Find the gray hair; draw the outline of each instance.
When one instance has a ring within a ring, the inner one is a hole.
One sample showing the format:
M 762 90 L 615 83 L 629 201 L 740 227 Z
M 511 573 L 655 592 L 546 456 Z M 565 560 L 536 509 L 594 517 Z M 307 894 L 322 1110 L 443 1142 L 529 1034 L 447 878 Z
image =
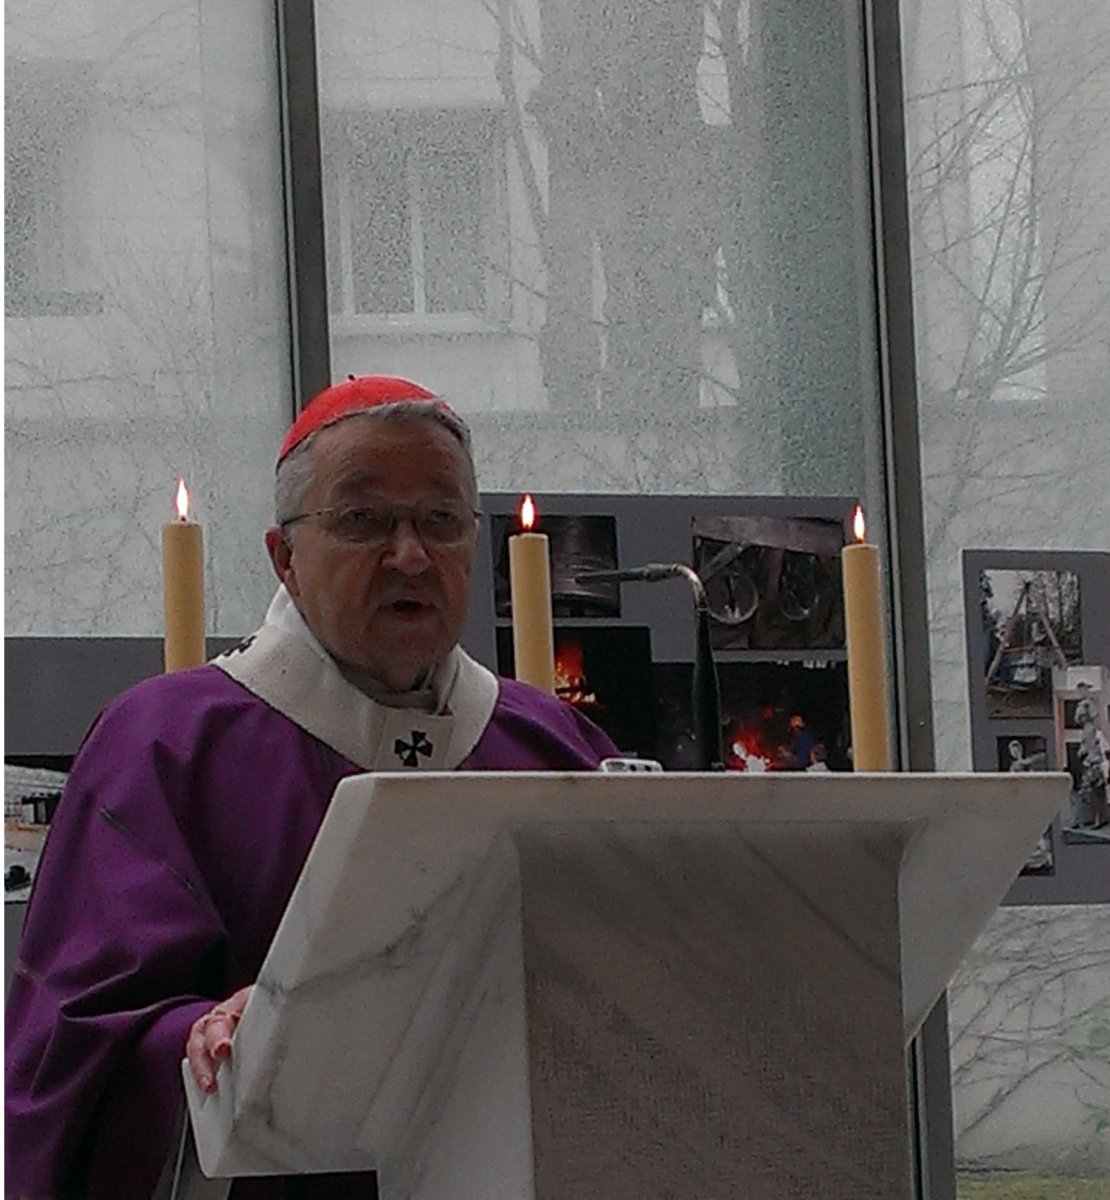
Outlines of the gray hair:
M 353 411 L 320 428 L 325 429 L 341 422 L 357 418 L 395 423 L 432 420 L 448 430 L 462 446 L 466 457 L 468 498 L 473 507 L 477 507 L 478 491 L 470 430 L 459 415 L 436 400 L 407 400 Z M 279 463 L 276 470 L 274 492 L 275 523 L 280 525 L 296 516 L 302 511 L 306 495 L 317 479 L 311 448 L 321 429 L 310 434 Z

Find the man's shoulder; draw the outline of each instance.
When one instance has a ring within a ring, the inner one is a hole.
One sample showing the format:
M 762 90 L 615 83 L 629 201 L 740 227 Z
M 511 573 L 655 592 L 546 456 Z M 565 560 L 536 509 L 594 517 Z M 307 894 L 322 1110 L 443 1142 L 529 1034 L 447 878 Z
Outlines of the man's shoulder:
M 109 810 L 131 828 L 156 829 L 167 807 L 154 799 L 160 796 L 171 806 L 183 802 L 210 763 L 225 769 L 245 758 L 244 747 L 275 742 L 256 715 L 259 702 L 216 666 L 206 666 L 144 679 L 117 696 L 102 709 L 83 738 L 70 768 L 68 785 L 55 821 L 72 830 L 84 828 L 84 816 L 93 810 Z
M 205 728 L 228 726 L 234 717 L 265 706 L 245 688 L 217 667 L 210 664 L 151 677 L 132 686 L 106 704 L 91 727 L 86 740 L 108 737 L 141 743 L 155 740 L 200 737 Z
M 218 706 L 236 705 L 253 699 L 250 693 L 225 672 L 210 663 L 202 666 L 175 671 L 150 677 L 133 685 L 106 704 L 103 711 L 104 715 L 120 713 L 132 716 L 136 710 L 176 712 L 180 717 L 183 705 L 193 709 L 200 704 Z

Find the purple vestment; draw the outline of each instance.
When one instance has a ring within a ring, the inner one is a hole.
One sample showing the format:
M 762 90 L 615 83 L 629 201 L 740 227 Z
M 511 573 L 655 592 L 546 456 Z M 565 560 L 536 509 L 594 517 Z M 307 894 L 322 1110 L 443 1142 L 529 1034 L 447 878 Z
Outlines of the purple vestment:
M 217 668 L 209 666 L 147 680 L 112 703 L 94 724 L 78 755 L 43 853 L 7 1006 L 6 1118 L 7 1200 L 80 1197 L 84 1200 L 148 1200 L 167 1158 L 182 1097 L 179 1068 L 189 1027 L 215 1003 L 255 979 L 338 780 L 361 770 Z M 496 708 L 480 740 L 459 770 L 594 770 L 601 758 L 617 752 L 606 736 L 567 705 L 517 682 L 500 680 Z M 372 1176 L 331 1177 L 238 1181 L 231 1194 L 237 1198 L 374 1196 Z

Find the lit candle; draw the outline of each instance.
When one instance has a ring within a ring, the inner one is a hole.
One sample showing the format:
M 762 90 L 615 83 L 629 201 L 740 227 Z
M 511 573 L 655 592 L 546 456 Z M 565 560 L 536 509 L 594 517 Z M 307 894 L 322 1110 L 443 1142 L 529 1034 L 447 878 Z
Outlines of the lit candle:
M 188 518 L 188 493 L 183 479 L 179 479 L 176 497 L 177 519 L 164 525 L 162 531 L 164 602 L 164 664 L 167 672 L 203 664 L 206 658 L 205 641 L 203 551 L 202 526 Z
M 532 684 L 550 694 L 555 695 L 551 584 L 548 536 L 533 531 L 536 513 L 531 496 L 525 495 L 520 508 L 521 531 L 509 537 L 509 560 L 514 657 L 516 679 Z
M 889 697 L 886 661 L 880 555 L 877 545 L 864 542 L 865 528 L 862 509 L 857 505 L 853 518 L 854 544 L 843 547 L 842 561 L 853 769 L 857 771 L 888 771 L 893 769 L 889 722 Z

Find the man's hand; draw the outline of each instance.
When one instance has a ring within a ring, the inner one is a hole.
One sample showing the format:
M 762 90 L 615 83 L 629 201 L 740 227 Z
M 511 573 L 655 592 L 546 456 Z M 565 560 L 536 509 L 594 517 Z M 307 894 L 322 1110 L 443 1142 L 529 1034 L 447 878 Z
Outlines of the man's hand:
M 232 1035 L 241 1017 L 252 989 L 249 985 L 216 1005 L 192 1024 L 186 1044 L 186 1056 L 195 1081 L 204 1093 L 214 1093 L 217 1089 L 215 1076 L 219 1064 L 230 1055 Z

